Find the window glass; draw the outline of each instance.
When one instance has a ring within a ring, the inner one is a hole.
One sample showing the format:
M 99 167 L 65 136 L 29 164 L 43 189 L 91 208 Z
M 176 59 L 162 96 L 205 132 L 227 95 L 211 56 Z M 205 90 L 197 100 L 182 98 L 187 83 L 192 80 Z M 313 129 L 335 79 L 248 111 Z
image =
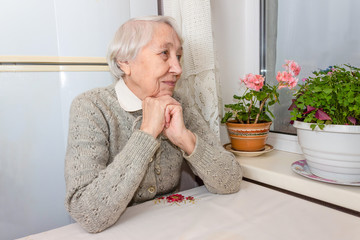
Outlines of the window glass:
M 302 84 L 302 78 L 309 77 L 314 70 L 325 69 L 329 66 L 338 65 L 346 63 L 360 68 L 360 33 L 358 25 L 358 14 L 360 10 L 360 1 L 356 0 L 272 0 L 267 0 L 265 6 L 266 32 L 265 36 L 266 48 L 266 55 L 264 56 L 266 60 L 266 81 L 271 84 L 276 84 L 276 75 L 277 71 L 283 71 L 282 66 L 286 60 L 293 60 L 299 63 L 302 68 L 299 78 L 299 84 Z M 280 105 L 275 105 L 272 110 L 276 117 L 271 129 L 276 132 L 291 133 L 297 133 L 290 123 L 290 115 L 288 109 L 290 105 L 293 91 L 286 89 L 281 89 L 280 94 Z

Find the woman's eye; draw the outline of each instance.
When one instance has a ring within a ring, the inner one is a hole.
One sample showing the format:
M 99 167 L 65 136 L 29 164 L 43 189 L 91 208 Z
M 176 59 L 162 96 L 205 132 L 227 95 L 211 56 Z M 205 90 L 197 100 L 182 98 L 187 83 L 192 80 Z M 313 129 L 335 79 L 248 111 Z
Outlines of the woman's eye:
M 179 60 L 180 62 L 181 57 L 183 56 L 181 55 L 177 55 L 178 62 Z
M 166 55 L 167 56 L 168 55 L 168 51 L 166 50 L 161 52 L 162 55 Z

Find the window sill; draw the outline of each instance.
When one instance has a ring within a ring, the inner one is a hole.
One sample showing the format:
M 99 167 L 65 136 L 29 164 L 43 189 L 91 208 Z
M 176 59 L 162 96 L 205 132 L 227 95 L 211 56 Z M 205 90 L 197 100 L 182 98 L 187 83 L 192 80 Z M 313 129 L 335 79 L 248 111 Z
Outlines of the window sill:
M 237 156 L 237 159 L 243 167 L 244 174 L 244 178 L 275 187 L 318 200 L 358 212 L 360 212 L 360 187 L 338 185 L 320 182 L 306 178 L 297 174 L 291 170 L 291 164 L 296 161 L 304 159 L 302 154 L 286 152 L 278 150 L 273 151 L 257 157 L 245 157 Z

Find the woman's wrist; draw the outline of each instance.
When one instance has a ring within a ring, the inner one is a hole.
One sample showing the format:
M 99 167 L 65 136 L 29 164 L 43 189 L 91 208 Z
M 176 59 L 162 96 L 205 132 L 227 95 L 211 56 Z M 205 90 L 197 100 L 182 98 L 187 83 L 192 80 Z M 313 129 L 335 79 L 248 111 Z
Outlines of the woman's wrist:
M 195 134 L 191 132 L 191 131 L 187 129 L 185 134 L 180 138 L 178 139 L 180 140 L 178 145 L 187 155 L 191 155 L 193 152 L 195 148 L 196 142 L 196 138 Z
M 157 138 L 158 134 L 151 128 L 147 128 L 142 126 L 141 125 L 140 130 L 148 134 L 154 136 L 152 137 Z

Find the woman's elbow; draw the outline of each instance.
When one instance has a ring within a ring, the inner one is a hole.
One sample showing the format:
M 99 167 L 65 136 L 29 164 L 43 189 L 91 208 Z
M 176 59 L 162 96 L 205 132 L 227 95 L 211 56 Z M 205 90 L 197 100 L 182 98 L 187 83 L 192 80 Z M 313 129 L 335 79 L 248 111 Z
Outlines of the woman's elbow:
M 75 202 L 70 202 L 65 204 L 68 211 L 71 217 L 86 231 L 90 233 L 97 233 L 101 232 L 110 227 L 116 223 L 121 214 L 121 211 L 113 211 L 102 209 L 97 208 L 99 207 L 92 207 L 88 206 L 86 207 Z
M 74 211 L 70 211 L 70 216 L 86 231 L 93 234 L 98 233 L 99 233 L 112 226 L 117 220 L 101 218 L 95 214 L 90 214 L 82 213 L 84 214 L 76 213 L 72 212 Z

